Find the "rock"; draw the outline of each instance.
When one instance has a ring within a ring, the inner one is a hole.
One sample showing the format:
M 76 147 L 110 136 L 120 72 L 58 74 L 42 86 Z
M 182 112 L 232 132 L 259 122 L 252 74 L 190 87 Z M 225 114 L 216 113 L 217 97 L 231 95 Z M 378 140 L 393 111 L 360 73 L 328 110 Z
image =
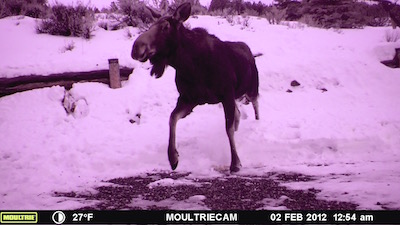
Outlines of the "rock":
M 70 91 L 66 90 L 65 89 L 64 97 L 62 101 L 62 104 L 67 114 L 67 115 L 71 115 L 75 118 L 82 118 L 86 117 L 89 113 L 89 110 L 88 103 L 84 97 L 77 98 L 72 95 Z
M 68 115 L 74 112 L 75 108 L 75 100 L 74 98 L 69 91 L 65 90 L 64 97 L 62 100 L 62 104 L 65 110 Z
M 319 90 L 321 90 L 322 92 L 326 92 L 329 91 L 325 88 L 319 88 Z
M 300 83 L 298 81 L 294 80 L 291 82 L 291 86 L 294 87 L 300 86 Z
M 135 123 L 140 124 L 141 113 L 137 113 L 134 117 L 129 120 L 130 123 L 134 124 Z
M 289 89 L 285 92 L 292 93 L 293 91 Z

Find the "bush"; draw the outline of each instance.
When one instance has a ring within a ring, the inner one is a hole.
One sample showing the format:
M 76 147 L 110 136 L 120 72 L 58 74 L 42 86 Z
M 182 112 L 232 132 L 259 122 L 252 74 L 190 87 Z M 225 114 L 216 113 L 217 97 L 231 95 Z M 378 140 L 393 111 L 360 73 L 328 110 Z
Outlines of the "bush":
M 259 1 L 258 3 L 253 2 L 253 3 L 248 2 L 244 2 L 245 13 L 248 15 L 257 16 L 263 16 L 268 8 L 269 7 Z
M 4 10 L 5 16 L 16 15 L 21 15 L 22 13 L 23 6 L 25 2 L 22 0 L 14 0 L 16 1 L 10 0 L 5 0 L 4 5 Z
M 302 3 L 301 10 L 303 15 L 301 21 L 311 22 L 309 26 L 316 26 L 326 28 L 360 28 L 366 26 L 379 26 L 386 25 L 388 20 L 388 16 L 383 9 L 381 5 L 371 5 L 361 2 L 349 0 L 310 0 L 310 1 Z
M 118 12 L 122 14 L 122 18 L 115 15 L 111 18 L 119 22 L 118 26 L 121 28 L 125 26 L 130 26 L 137 27 L 140 29 L 144 29 L 148 28 L 150 24 L 154 22 L 155 20 L 151 14 L 150 10 L 146 8 L 146 4 L 141 0 L 118 0 L 117 7 L 118 5 Z M 174 0 L 171 4 L 166 0 L 162 0 L 154 3 L 158 7 L 162 14 L 171 13 L 175 10 L 177 6 L 186 1 L 187 0 Z M 199 4 L 198 0 L 189 0 L 192 4 L 192 14 L 207 14 L 207 9 Z
M 147 27 L 150 23 L 154 22 L 154 18 L 152 16 L 150 11 L 146 8 L 145 3 L 139 0 L 118 0 L 118 3 L 119 11 L 126 16 L 123 17 L 123 22 L 128 26 L 141 27 L 139 28 Z
M 91 39 L 91 33 L 94 28 L 94 10 L 86 6 L 81 4 L 77 6 L 67 6 L 59 4 L 55 4 L 51 9 L 51 13 L 50 18 L 43 20 L 37 27 L 37 33 L 47 33 L 53 35 L 70 36 L 83 37 L 87 39 Z
M 366 7 L 362 10 L 364 11 L 363 13 L 367 19 L 367 25 L 370 26 L 388 26 L 390 23 L 390 19 L 382 6 L 382 4 L 378 4 L 374 5 L 370 5 Z
M 286 9 L 280 10 L 275 6 L 269 6 L 265 13 L 266 20 L 267 19 L 270 24 L 280 24 L 285 18 L 286 13 Z
M 117 13 L 108 13 L 106 17 L 107 18 L 97 18 L 97 26 L 104 29 L 105 30 L 119 30 L 126 27 L 128 25 L 123 21 L 125 20 L 125 16 Z
M 3 18 L 8 16 L 17 15 L 24 15 L 35 18 L 42 18 L 46 16 L 48 8 L 46 4 L 46 0 L 1 0 L 0 5 L 0 18 Z
M 192 10 L 191 14 L 194 15 L 204 15 L 208 14 L 207 8 L 203 6 L 198 3 L 199 4 L 196 4 L 192 5 Z
M 203 15 L 208 14 L 208 11 L 206 7 L 202 6 L 198 0 L 174 0 L 170 3 L 169 4 L 167 0 L 162 0 L 164 1 L 161 1 L 159 9 L 164 14 L 170 14 L 174 13 L 177 7 L 183 3 L 187 2 L 191 3 L 192 8 L 191 9 L 191 15 Z
M 64 53 L 68 51 L 72 51 L 75 47 L 75 42 L 72 41 L 68 43 L 63 47 L 64 48 L 60 51 L 63 53 Z
M 273 5 L 267 6 L 261 3 L 252 3 L 241 0 L 212 0 L 210 4 L 209 11 L 210 15 L 219 15 L 224 16 L 244 13 L 248 15 L 261 16 L 265 16 L 271 24 L 278 24 L 282 21 L 301 21 L 310 26 L 314 26 L 324 28 L 361 28 L 365 26 L 386 26 L 390 24 L 389 13 L 395 21 L 400 21 L 400 6 L 393 3 L 387 3 L 385 8 L 384 0 L 375 0 L 380 4 L 369 4 L 356 0 L 275 0 Z
M 46 16 L 47 12 L 46 10 L 47 8 L 41 5 L 35 4 L 30 4 L 26 5 L 24 14 L 27 16 L 35 18 L 44 18 Z

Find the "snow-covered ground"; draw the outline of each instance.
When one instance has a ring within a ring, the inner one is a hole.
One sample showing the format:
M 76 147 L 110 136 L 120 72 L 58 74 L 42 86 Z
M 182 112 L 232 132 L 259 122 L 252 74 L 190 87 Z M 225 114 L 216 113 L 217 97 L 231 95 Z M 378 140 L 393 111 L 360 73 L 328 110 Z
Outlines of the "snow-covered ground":
M 307 27 L 301 24 L 271 25 L 264 19 L 251 18 L 248 28 L 241 25 L 235 17 L 235 25 L 229 24 L 225 19 L 207 16 L 188 19 L 189 27 L 203 27 L 223 40 L 235 40 L 247 42 L 254 53 L 265 54 L 256 59 L 260 78 L 260 121 L 255 121 L 251 106 L 241 106 L 242 120 L 236 136 L 236 142 L 243 166 L 241 174 L 261 175 L 270 172 L 295 172 L 318 176 L 316 181 L 285 184 L 292 188 L 307 189 L 311 187 L 322 190 L 317 197 L 358 203 L 360 209 L 400 208 L 400 69 L 387 68 L 379 61 L 393 58 L 395 47 L 400 48 L 400 42 L 386 42 L 385 34 L 392 31 L 389 27 L 346 30 L 327 30 Z M 129 27 L 133 37 L 129 38 L 128 29 L 108 32 L 98 27 L 92 40 L 68 37 L 58 37 L 35 33 L 36 20 L 28 17 L 9 17 L 0 20 L 0 77 L 11 77 L 30 74 L 48 74 L 69 71 L 83 71 L 108 67 L 108 58 L 119 58 L 121 65 L 135 67 L 134 73 L 121 89 L 110 89 L 107 85 L 98 83 L 76 83 L 69 93 L 76 102 L 75 112 L 68 116 L 62 104 L 65 93 L 64 87 L 43 88 L 0 98 L 0 209 L 68 209 L 82 207 L 86 203 L 52 197 L 55 191 L 89 191 L 107 179 L 137 175 L 145 172 L 170 171 L 167 157 L 168 119 L 178 96 L 174 81 L 174 68 L 168 68 L 162 78 L 155 80 L 144 66 L 130 58 L 131 47 L 138 31 Z M 191 176 L 206 177 L 222 176 L 219 171 L 229 168 L 230 152 L 225 130 L 223 112 L 221 105 L 198 106 L 191 115 L 179 122 L 177 132 L 177 142 L 180 159 L 178 172 L 192 172 Z M 295 79 L 301 84 L 298 88 L 289 85 Z M 71 52 L 65 49 L 69 44 L 75 45 Z

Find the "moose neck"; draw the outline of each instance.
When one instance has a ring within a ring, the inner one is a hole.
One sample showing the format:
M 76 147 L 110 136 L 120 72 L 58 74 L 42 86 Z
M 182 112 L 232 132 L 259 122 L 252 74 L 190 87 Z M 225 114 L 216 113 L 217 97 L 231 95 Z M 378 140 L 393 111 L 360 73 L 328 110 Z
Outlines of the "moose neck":
M 190 30 L 186 28 L 181 24 L 178 28 L 176 35 L 174 47 L 168 60 L 168 64 L 176 69 L 177 71 L 182 70 L 186 70 L 193 66 L 193 58 L 197 57 L 199 53 L 198 52 L 199 47 L 200 43 L 197 43 L 201 40 L 198 36 L 200 35 L 194 30 Z

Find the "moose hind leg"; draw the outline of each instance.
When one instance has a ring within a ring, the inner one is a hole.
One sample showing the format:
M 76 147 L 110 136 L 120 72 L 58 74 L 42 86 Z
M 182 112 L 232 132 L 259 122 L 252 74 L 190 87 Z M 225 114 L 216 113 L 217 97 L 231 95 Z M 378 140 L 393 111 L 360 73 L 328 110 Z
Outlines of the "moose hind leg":
M 178 163 L 178 159 L 179 155 L 177 150 L 176 147 L 176 127 L 178 120 L 179 120 L 185 117 L 191 113 L 193 108 L 197 105 L 191 104 L 189 104 L 185 103 L 179 99 L 178 100 L 177 104 L 170 116 L 169 124 L 170 130 L 169 135 L 168 156 L 168 157 L 172 170 L 176 170 Z
M 251 104 L 252 103 L 255 114 L 255 119 L 257 120 L 261 119 L 259 117 L 259 110 L 258 97 L 255 97 L 255 98 L 251 100 Z
M 240 120 L 240 114 L 241 114 L 236 104 L 235 107 L 235 114 L 234 121 L 235 131 L 237 131 L 239 126 Z
M 259 120 L 259 108 L 258 99 L 258 95 L 252 96 L 248 94 L 246 94 L 239 100 L 242 102 L 247 105 L 250 101 L 251 102 L 255 113 L 255 119 L 258 120 Z
M 241 167 L 241 163 L 237 153 L 236 148 L 234 137 L 235 127 L 236 121 L 235 116 L 237 108 L 236 104 L 234 99 L 232 98 L 231 100 L 224 102 L 223 103 L 224 110 L 225 114 L 226 124 L 226 130 L 228 137 L 230 145 L 231 151 L 231 160 L 230 171 L 233 172 L 237 172 L 239 171 Z

